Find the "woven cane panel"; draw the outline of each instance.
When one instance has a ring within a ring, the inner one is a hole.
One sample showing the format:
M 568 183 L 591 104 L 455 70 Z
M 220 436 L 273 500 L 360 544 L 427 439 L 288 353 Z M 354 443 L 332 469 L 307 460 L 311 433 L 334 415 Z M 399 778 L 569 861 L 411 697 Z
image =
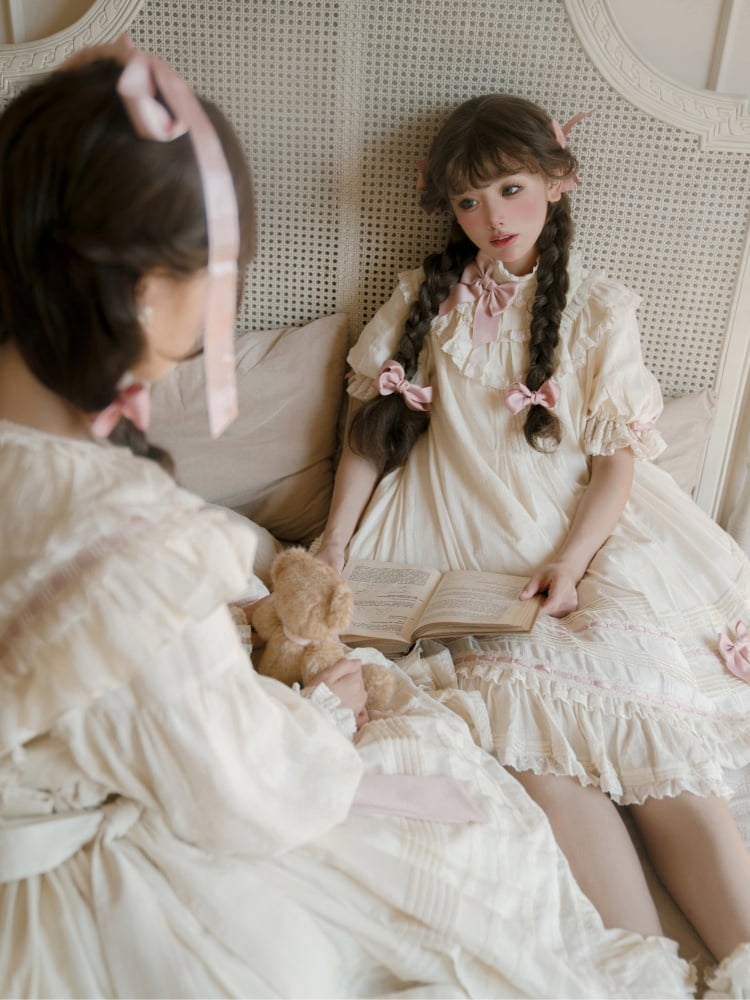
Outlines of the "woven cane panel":
M 578 245 L 587 264 L 602 267 L 644 296 L 640 315 L 645 355 L 667 394 L 679 395 L 714 383 L 748 217 L 750 157 L 745 153 L 700 151 L 697 137 L 651 118 L 616 94 L 587 60 L 557 0 L 147 0 L 130 29 L 135 41 L 173 61 L 196 87 L 217 101 L 235 123 L 253 164 L 259 204 L 260 254 L 251 269 L 240 320 L 245 328 L 292 324 L 340 309 L 350 314 L 353 336 L 390 293 L 399 271 L 414 266 L 444 241 L 445 219 L 426 218 L 418 206 L 414 165 L 446 110 L 474 93 L 506 90 L 535 99 L 561 120 L 594 106 L 598 113 L 577 127 L 571 142 L 581 161 L 581 186 L 574 198 Z

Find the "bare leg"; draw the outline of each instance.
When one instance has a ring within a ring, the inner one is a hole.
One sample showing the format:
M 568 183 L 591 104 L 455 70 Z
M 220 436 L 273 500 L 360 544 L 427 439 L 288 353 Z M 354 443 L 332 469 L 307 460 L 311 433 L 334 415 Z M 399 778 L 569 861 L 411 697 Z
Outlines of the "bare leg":
M 686 792 L 672 798 L 648 799 L 640 806 L 631 806 L 631 811 L 656 872 L 679 907 L 693 925 L 717 960 L 727 957 L 739 944 L 750 941 L 750 858 L 725 801 L 715 796 L 699 797 Z
M 566 776 L 538 775 L 528 771 L 520 772 L 507 768 L 546 813 L 556 838 L 581 889 L 594 905 L 608 928 L 623 928 L 645 936 L 661 935 L 662 931 L 657 911 L 646 882 L 638 856 L 626 827 L 611 800 L 600 790 L 592 786 L 583 786 L 574 778 Z

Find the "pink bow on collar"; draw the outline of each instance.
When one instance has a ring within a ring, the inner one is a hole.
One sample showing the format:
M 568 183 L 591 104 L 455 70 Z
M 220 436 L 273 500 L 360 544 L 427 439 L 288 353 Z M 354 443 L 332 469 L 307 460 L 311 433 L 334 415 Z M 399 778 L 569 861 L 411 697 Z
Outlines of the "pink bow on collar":
M 404 370 L 401 364 L 392 360 L 384 363 L 373 384 L 379 395 L 401 394 L 408 408 L 417 411 L 428 411 L 432 398 L 432 387 L 415 385 L 406 379 Z
M 491 277 L 490 272 L 495 262 L 481 254 L 465 268 L 460 280 L 453 288 L 449 296 L 440 306 L 438 315 L 445 315 L 460 303 L 469 302 L 476 302 L 473 323 L 472 342 L 473 349 L 496 340 L 499 332 L 499 316 L 513 300 L 518 290 L 518 282 L 499 283 Z
M 551 119 L 551 124 L 553 132 L 560 146 L 567 149 L 567 136 L 575 125 L 586 117 L 594 113 L 597 109 L 590 109 L 590 110 L 579 113 L 570 118 L 562 127 L 555 118 Z M 561 192 L 569 192 L 574 190 L 579 183 L 578 176 L 574 174 L 562 179 Z
M 731 641 L 727 635 L 723 633 L 719 635 L 719 652 L 728 670 L 746 683 L 750 683 L 750 630 L 740 620 L 735 626 L 735 642 Z
M 169 64 L 153 55 L 135 49 L 120 77 L 117 89 L 136 133 L 143 138 L 167 143 L 187 132 L 192 144 L 202 184 L 208 232 L 208 267 L 210 278 L 205 317 L 204 356 L 207 401 L 211 434 L 217 438 L 235 418 L 238 412 L 234 353 L 234 323 L 237 305 L 237 263 L 239 244 L 239 227 L 237 203 L 232 178 L 220 140 L 202 105 L 189 86 Z M 155 99 L 158 89 L 170 110 Z
M 536 391 L 531 391 L 525 384 L 518 382 L 509 388 L 506 394 L 505 405 L 514 415 L 519 413 L 526 407 L 532 405 L 540 405 L 550 409 L 554 408 L 559 398 L 560 392 L 559 387 L 552 380 L 548 380 Z
M 94 416 L 91 426 L 92 432 L 98 437 L 107 437 L 123 417 L 128 419 L 139 429 L 145 432 L 150 421 L 151 407 L 150 395 L 148 387 L 141 383 L 133 383 L 119 391 L 113 402 L 107 407 Z

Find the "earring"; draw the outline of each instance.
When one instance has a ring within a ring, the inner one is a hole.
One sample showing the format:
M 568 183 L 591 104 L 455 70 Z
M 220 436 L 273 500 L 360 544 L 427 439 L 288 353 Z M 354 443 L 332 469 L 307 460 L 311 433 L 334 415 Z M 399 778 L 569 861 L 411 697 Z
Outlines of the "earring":
M 137 312 L 137 320 L 141 328 L 145 331 L 147 330 L 153 318 L 153 307 L 149 305 L 142 305 Z

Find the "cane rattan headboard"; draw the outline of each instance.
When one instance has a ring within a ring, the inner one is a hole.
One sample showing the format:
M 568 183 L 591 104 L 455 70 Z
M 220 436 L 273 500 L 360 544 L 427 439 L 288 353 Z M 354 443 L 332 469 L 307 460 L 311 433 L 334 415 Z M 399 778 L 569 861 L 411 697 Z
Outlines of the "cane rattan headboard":
M 581 186 L 574 196 L 578 247 L 587 263 L 622 279 L 643 297 L 640 315 L 645 356 L 667 395 L 681 395 L 708 387 L 718 389 L 718 408 L 697 499 L 711 514 L 720 515 L 748 373 L 750 290 L 745 280 L 750 189 L 750 123 L 742 100 L 688 90 L 639 61 L 619 32 L 605 0 L 123 0 L 99 0 L 99 20 L 87 34 L 107 36 L 121 29 L 126 9 L 132 17 L 129 30 L 135 42 L 170 59 L 193 85 L 223 106 L 245 142 L 254 170 L 259 206 L 259 253 L 249 275 L 240 321 L 243 328 L 271 328 L 341 311 L 348 313 L 353 336 L 390 293 L 398 271 L 415 266 L 444 239 L 445 220 L 425 217 L 418 205 L 415 165 L 445 111 L 472 94 L 507 90 L 535 99 L 561 120 L 590 107 L 598 111 L 573 132 L 572 145 L 581 162 Z

